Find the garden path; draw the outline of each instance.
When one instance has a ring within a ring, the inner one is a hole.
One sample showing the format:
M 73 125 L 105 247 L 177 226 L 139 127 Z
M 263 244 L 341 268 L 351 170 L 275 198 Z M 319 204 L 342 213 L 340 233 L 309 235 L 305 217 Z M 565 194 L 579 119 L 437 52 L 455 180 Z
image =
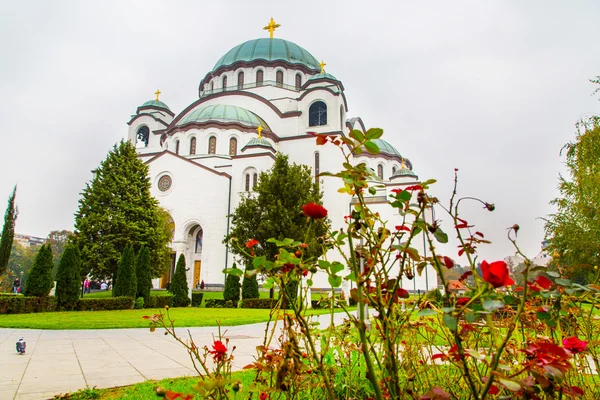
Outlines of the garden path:
M 55 395 L 89 387 L 103 388 L 128 385 L 151 379 L 162 379 L 196 374 L 186 350 L 171 337 L 163 334 L 164 330 L 158 329 L 153 333 L 146 329 L 64 330 L 0 329 L 0 400 L 30 400 L 51 399 Z M 254 361 L 255 347 L 262 344 L 266 323 L 221 328 L 230 340 L 229 348 L 235 346 L 233 369 L 238 370 Z M 186 337 L 188 329 L 197 345 L 210 345 L 218 332 L 217 326 L 196 328 L 183 328 L 177 330 L 178 335 Z M 16 354 L 15 343 L 23 336 L 27 344 L 26 355 Z M 328 315 L 313 316 L 319 320 L 321 328 L 326 328 L 330 323 Z M 343 320 L 344 313 L 334 315 L 336 324 Z

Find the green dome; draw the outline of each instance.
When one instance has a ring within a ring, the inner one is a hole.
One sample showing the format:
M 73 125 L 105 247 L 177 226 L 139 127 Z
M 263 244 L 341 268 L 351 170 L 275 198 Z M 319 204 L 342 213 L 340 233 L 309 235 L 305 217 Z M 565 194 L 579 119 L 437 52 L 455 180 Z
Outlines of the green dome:
M 237 123 L 246 127 L 257 128 L 259 125 L 270 131 L 270 129 L 264 120 L 249 110 L 240 107 L 229 105 L 211 105 L 204 107 L 195 109 L 179 120 L 176 124 L 177 126 L 181 126 L 192 123 L 199 123 L 213 121 L 227 123 Z
M 381 153 L 387 154 L 392 156 L 396 156 L 402 159 L 402 155 L 390 144 L 386 141 L 381 139 L 375 139 L 371 141 L 374 142 L 379 148 Z
M 417 175 L 411 170 L 407 168 L 401 168 L 395 172 L 392 176 L 393 179 L 395 177 L 408 176 L 416 178 L 417 178 Z
M 236 46 L 227 52 L 214 66 L 213 71 L 221 67 L 231 65 L 239 61 L 250 62 L 250 61 L 259 60 L 273 61 L 280 60 L 293 64 L 299 64 L 311 69 L 320 69 L 318 61 L 308 51 L 292 42 L 276 38 L 262 38 L 248 41 Z
M 146 107 L 163 108 L 169 110 L 170 110 L 168 106 L 163 102 L 158 100 L 150 100 L 146 102 L 140 107 Z
M 252 138 L 242 149 L 243 152 L 247 147 L 266 147 L 272 149 L 273 149 L 273 147 L 269 141 L 263 138 Z
M 310 81 L 320 79 L 328 79 L 336 81 L 340 81 L 337 78 L 332 75 L 328 73 L 320 73 L 310 77 L 307 81 Z

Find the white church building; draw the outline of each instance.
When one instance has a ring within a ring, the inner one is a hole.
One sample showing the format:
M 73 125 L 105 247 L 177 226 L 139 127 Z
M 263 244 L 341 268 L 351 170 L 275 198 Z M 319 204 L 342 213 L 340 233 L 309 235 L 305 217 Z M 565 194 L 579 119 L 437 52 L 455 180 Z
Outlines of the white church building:
M 197 98 L 185 109 L 175 113 L 158 97 L 142 104 L 128 123 L 128 140 L 136 144 L 140 158 L 148 165 L 153 195 L 170 214 L 174 227 L 174 235 L 171 245 L 173 262 L 170 271 L 154 283 L 155 287 L 163 287 L 170 281 L 178 256 L 184 254 L 187 262 L 189 286 L 196 287 L 202 280 L 208 285 L 223 285 L 225 278 L 222 270 L 233 265 L 234 256 L 223 241 L 232 225 L 229 216 L 244 196 L 251 195 L 260 173 L 270 169 L 278 152 L 288 155 L 290 162 L 310 165 L 324 192 L 323 201 L 334 230 L 344 226 L 344 216 L 349 214 L 352 198 L 337 191 L 341 184 L 336 178 L 317 178 L 319 172 L 340 170 L 343 159 L 340 151 L 334 146 L 317 146 L 315 138 L 307 132 L 347 135 L 351 129 L 366 130 L 360 117 L 351 117 L 342 82 L 333 75 L 324 71 L 324 64 L 305 49 L 290 41 L 272 37 L 274 28 L 279 27 L 271 21 L 265 29 L 270 31 L 271 37 L 250 40 L 232 48 L 224 54 L 200 81 Z M 376 156 L 364 153 L 353 157 L 356 162 L 366 162 L 378 175 L 385 187 L 368 200 L 392 227 L 400 222 L 400 217 L 389 204 L 391 190 L 419 182 L 411 163 L 392 144 L 379 139 L 380 154 Z M 435 288 L 437 279 L 433 269 L 429 266 L 422 275 L 402 283 L 407 290 L 423 291 Z M 315 287 L 327 288 L 327 276 L 314 278 Z

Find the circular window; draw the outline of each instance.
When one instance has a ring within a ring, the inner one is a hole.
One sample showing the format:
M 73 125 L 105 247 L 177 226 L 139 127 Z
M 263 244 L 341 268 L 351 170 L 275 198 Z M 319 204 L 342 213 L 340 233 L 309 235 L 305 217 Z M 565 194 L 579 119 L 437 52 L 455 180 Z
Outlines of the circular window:
M 166 175 L 164 175 L 159 179 L 158 183 L 158 187 L 160 191 L 164 192 L 168 191 L 171 187 L 172 184 L 172 180 L 170 176 Z

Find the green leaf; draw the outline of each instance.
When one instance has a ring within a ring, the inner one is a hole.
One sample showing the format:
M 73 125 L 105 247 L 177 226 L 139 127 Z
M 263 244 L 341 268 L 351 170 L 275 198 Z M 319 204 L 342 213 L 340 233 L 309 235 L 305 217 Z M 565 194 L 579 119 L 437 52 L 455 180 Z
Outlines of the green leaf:
M 473 323 L 477 320 L 477 316 L 476 313 L 468 312 L 470 313 L 466 313 L 465 317 L 466 317 L 467 322 L 472 323 Z
M 368 141 L 366 143 L 365 141 L 365 146 L 368 152 L 372 154 L 379 154 L 380 152 L 380 150 L 378 146 L 374 142 Z
M 453 316 L 446 314 L 444 314 L 443 319 L 444 324 L 447 326 L 449 330 L 454 332 L 457 330 L 458 324 L 457 320 Z
M 356 275 L 354 271 L 352 272 L 344 278 L 347 280 L 355 282 L 357 281 Z
M 313 282 L 312 279 L 307 279 L 307 281 L 306 282 L 308 287 L 312 287 L 313 286 Z
M 422 309 L 424 310 L 420 310 L 417 314 L 417 316 L 425 317 L 428 316 L 436 315 L 438 313 L 434 310 L 430 309 Z
M 319 268 L 326 270 L 329 268 L 331 264 L 328 261 L 324 260 L 319 260 L 318 263 Z
M 243 275 L 243 271 L 241 269 L 237 268 L 226 268 L 228 269 L 224 269 L 223 272 L 225 274 L 230 274 L 234 276 L 240 277 Z
M 554 271 L 547 271 L 546 273 L 547 275 L 552 277 L 559 278 L 560 276 L 560 274 Z
M 488 311 L 493 312 L 500 309 L 504 307 L 505 303 L 503 301 L 492 299 L 485 299 L 483 303 L 483 308 Z
M 411 193 L 405 190 L 404 190 L 400 192 L 395 196 L 397 198 L 395 199 L 404 203 L 410 200 L 412 196 Z
M 336 274 L 341 271 L 344 270 L 345 266 L 339 262 L 335 261 L 331 264 L 330 271 L 332 274 Z
M 571 281 L 568 279 L 561 278 L 557 278 L 556 280 L 555 278 L 555 283 L 562 286 L 571 286 Z
M 262 287 L 265 289 L 271 289 L 274 285 L 274 279 L 271 277 L 264 282 L 263 281 Z
M 365 137 L 369 140 L 377 139 L 381 137 L 383 134 L 383 130 L 379 128 L 371 128 L 366 132 Z
M 349 136 L 360 142 L 361 142 L 366 138 L 360 130 L 353 129 L 355 130 L 350 131 Z
M 503 386 L 508 390 L 513 392 L 517 392 L 521 390 L 521 385 L 517 382 L 515 381 L 502 378 L 498 378 L 499 383 Z
M 342 277 L 341 277 L 337 275 L 329 275 L 328 280 L 330 285 L 335 288 L 341 286 L 342 282 Z
M 371 186 L 368 190 L 371 195 L 375 195 L 377 191 L 376 188 Z
M 439 243 L 448 243 L 448 235 L 445 233 L 439 228 L 437 228 L 434 232 L 434 236 Z

